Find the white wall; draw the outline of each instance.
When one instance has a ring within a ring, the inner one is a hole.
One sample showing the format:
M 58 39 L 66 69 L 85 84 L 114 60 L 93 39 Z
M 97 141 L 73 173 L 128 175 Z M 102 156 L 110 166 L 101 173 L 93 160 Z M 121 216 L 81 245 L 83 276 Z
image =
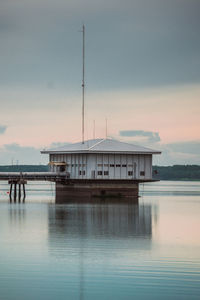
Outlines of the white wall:
M 50 155 L 50 160 L 56 162 L 66 162 L 67 164 L 66 171 L 70 173 L 70 178 L 82 178 L 89 179 L 93 178 L 102 179 L 152 179 L 152 155 L 150 154 L 145 155 L 121 154 L 56 154 Z M 51 166 L 51 171 L 59 171 L 59 167 Z

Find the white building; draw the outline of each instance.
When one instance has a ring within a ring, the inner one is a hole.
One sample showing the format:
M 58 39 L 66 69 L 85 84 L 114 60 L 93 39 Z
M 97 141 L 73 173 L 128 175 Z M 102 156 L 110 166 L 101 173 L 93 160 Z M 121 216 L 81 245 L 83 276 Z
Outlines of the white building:
M 63 147 L 41 151 L 41 153 L 49 154 L 50 171 L 55 172 L 66 172 L 69 176 L 70 179 L 101 179 L 112 180 L 116 179 L 121 180 L 150 181 L 152 180 L 152 154 L 160 154 L 161 152 L 131 144 L 111 139 L 94 139 L 88 141 L 71 144 Z

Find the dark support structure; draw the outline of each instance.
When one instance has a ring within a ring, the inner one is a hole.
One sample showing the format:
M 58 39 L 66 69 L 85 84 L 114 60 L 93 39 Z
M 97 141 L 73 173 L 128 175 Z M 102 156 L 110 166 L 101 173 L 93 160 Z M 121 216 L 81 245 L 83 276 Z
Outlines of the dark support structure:
M 19 186 L 18 195 L 18 201 L 20 204 L 21 200 L 21 183 L 19 183 L 18 188 Z
M 12 203 L 12 200 L 15 204 L 17 201 L 18 198 L 18 203 L 22 202 L 21 201 L 21 184 L 23 187 L 23 202 L 25 202 L 26 195 L 25 188 L 25 184 L 28 182 L 23 179 L 11 179 L 13 180 L 9 180 L 8 182 L 10 185 L 10 192 L 9 196 L 10 200 L 10 203 Z M 12 188 L 14 184 L 14 192 L 13 194 Z M 17 188 L 18 185 L 18 190 Z
M 17 189 L 17 183 L 15 181 L 14 186 L 14 202 L 16 203 Z
M 111 200 L 119 199 L 123 202 L 128 200 L 129 201 L 138 202 L 138 189 L 139 183 L 135 181 L 129 180 L 73 180 L 69 180 L 69 184 L 56 183 L 56 203 L 63 203 L 74 202 L 75 200 L 79 202 L 90 201 L 95 198 L 100 200 L 113 199 Z
M 10 187 L 10 193 L 9 194 L 10 202 L 12 202 L 12 188 L 13 184 L 11 182 Z
M 25 184 L 23 182 L 23 202 L 25 202 L 26 195 L 25 188 Z

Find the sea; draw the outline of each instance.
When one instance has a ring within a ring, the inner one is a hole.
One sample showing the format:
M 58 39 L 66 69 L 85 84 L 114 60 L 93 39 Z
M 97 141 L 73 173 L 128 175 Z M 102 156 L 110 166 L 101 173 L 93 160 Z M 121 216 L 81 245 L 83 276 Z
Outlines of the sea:
M 9 187 L 6 182 L 0 182 L 0 300 L 74 300 L 79 299 L 95 300 L 164 299 L 176 299 L 185 300 L 200 299 L 200 181 L 162 181 L 140 185 L 140 196 L 137 203 L 118 201 L 102 201 L 79 204 L 74 198 L 74 203 L 66 204 L 55 204 L 55 184 L 34 182 L 27 185 L 27 195 L 25 203 L 9 203 Z

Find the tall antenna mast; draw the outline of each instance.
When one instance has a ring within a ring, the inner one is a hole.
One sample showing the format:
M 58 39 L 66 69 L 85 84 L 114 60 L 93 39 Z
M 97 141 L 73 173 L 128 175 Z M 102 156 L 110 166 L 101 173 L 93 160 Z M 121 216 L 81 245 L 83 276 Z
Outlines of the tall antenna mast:
M 85 98 L 85 26 L 83 23 L 82 30 L 82 44 L 83 42 L 82 49 L 82 144 L 84 144 L 84 133 L 85 117 L 85 101 L 84 96 Z

